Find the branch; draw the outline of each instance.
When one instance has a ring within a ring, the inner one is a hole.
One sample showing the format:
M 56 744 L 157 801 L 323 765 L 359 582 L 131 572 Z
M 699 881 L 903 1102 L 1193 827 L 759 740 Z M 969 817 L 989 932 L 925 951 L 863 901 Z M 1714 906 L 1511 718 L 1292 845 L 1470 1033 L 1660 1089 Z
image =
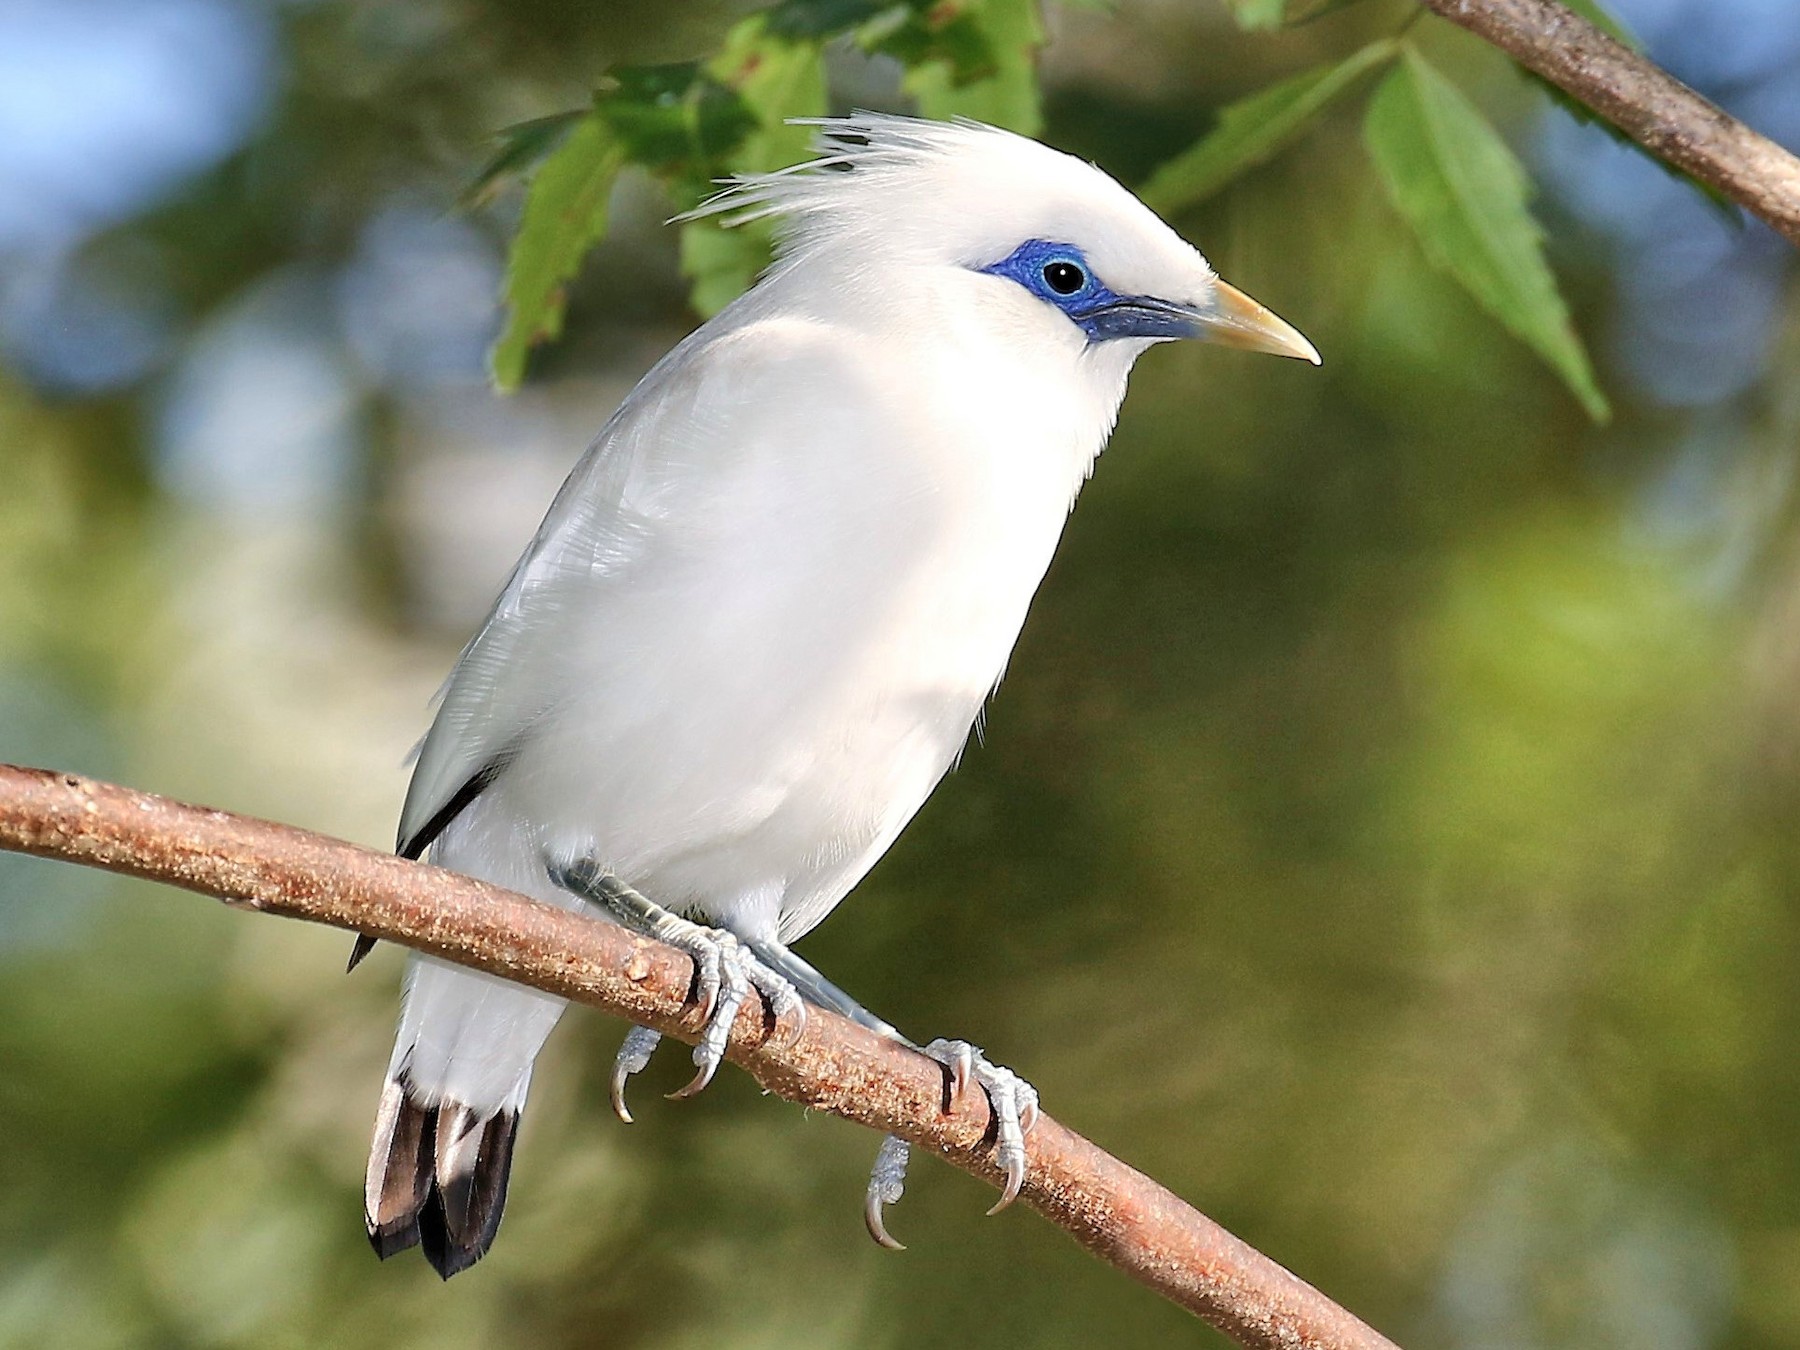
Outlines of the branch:
M 1800 247 L 1800 158 L 1736 119 L 1656 65 L 1603 32 L 1556 0 L 1421 0 L 1428 9 L 1502 49 L 1521 64 L 1585 104 L 1656 155 L 1737 202 Z
M 359 931 L 578 1001 L 691 1042 L 701 1029 L 686 1007 L 693 965 L 688 957 L 613 924 L 557 909 L 467 877 L 283 825 L 198 807 L 66 774 L 0 764 L 0 847 L 166 883 L 221 899 L 233 906 Z M 1022 1199 L 1096 1255 L 1201 1317 L 1244 1346 L 1312 1350 L 1396 1350 L 1388 1340 L 1162 1187 L 1044 1115 L 1027 1138 L 1030 1159 Z M 752 1000 L 739 1013 L 727 1055 L 772 1093 L 906 1139 L 995 1185 L 1001 1180 L 986 1139 L 989 1111 L 977 1092 L 946 1111 L 944 1073 L 938 1064 L 821 1009 L 813 1009 L 798 1043 L 782 1049 L 767 1043 L 763 1006 Z

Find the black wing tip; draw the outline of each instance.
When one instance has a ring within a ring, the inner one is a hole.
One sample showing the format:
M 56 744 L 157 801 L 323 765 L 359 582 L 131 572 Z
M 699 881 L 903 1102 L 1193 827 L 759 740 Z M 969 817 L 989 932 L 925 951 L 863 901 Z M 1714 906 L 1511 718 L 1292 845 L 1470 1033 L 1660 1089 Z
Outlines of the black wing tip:
M 509 761 L 506 756 L 493 759 L 462 785 L 446 804 L 412 835 L 397 838 L 395 851 L 398 857 L 417 862 L 454 819 L 490 786 Z M 365 934 L 359 934 L 346 967 L 347 974 L 355 970 L 376 944 L 376 939 Z
M 373 950 L 377 944 L 377 939 L 367 934 L 358 933 L 345 968 L 345 974 L 353 973 L 360 964 Z
M 397 840 L 396 853 L 406 859 L 418 861 L 427 849 L 460 814 L 494 782 L 511 761 L 511 752 L 496 756 L 464 782 L 442 807 L 435 813 L 410 837 L 402 836 Z

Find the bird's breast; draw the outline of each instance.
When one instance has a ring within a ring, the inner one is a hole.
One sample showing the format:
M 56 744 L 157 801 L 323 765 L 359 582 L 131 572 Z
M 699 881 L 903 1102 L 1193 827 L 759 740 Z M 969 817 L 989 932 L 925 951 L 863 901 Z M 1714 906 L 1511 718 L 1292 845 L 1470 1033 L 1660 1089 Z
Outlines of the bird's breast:
M 814 404 L 795 435 L 772 437 L 763 450 L 670 479 L 667 527 L 650 529 L 633 572 L 570 621 L 573 679 L 543 742 L 555 750 L 518 765 L 534 799 L 525 811 L 585 832 L 627 875 L 681 877 L 668 888 L 701 891 L 701 877 L 758 874 L 828 902 L 855 880 L 922 802 L 959 752 L 984 699 L 1000 676 L 1104 429 L 1040 372 L 939 353 L 896 373 L 890 363 Z M 654 483 L 644 489 L 645 512 L 661 511 Z

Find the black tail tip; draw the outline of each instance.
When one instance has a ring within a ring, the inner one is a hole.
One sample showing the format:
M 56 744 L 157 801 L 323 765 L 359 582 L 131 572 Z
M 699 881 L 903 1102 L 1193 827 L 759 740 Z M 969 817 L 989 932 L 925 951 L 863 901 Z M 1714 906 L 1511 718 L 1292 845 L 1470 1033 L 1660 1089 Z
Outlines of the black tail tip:
M 434 1182 L 418 1217 L 422 1253 L 444 1280 L 474 1264 L 489 1250 L 497 1233 L 503 1211 L 518 1120 L 517 1111 L 503 1111 L 483 1120 L 468 1108 L 448 1102 L 440 1104 L 435 1132 Z
M 415 1245 L 444 1280 L 478 1262 L 493 1243 L 503 1212 L 518 1117 L 517 1110 L 502 1111 L 483 1120 L 468 1107 L 448 1101 L 428 1106 L 413 1100 L 401 1078 L 389 1080 L 382 1098 L 365 1191 L 365 1229 L 375 1253 L 384 1260 Z
M 378 1258 L 385 1260 L 421 1243 L 421 1230 L 417 1219 L 407 1222 L 383 1225 L 367 1224 L 366 1229 L 369 1240 Z
M 417 1226 L 418 1241 L 425 1259 L 444 1281 L 472 1266 L 485 1255 L 492 1242 L 493 1230 L 476 1233 L 465 1239 L 454 1235 L 446 1218 L 442 1194 L 435 1187 Z

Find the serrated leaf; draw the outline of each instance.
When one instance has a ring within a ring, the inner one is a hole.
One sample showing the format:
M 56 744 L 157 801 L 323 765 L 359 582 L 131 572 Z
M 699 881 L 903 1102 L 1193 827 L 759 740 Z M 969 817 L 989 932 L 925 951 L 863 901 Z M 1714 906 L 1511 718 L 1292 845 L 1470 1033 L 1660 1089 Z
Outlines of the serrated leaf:
M 466 206 L 475 206 L 487 202 L 510 178 L 528 173 L 559 146 L 576 124 L 587 114 L 586 110 L 574 110 L 531 120 L 504 128 L 495 136 L 500 146 L 464 189 L 459 201 Z
M 1240 28 L 1249 31 L 1270 30 L 1280 28 L 1284 22 L 1287 0 L 1228 0 L 1229 7 Z
M 744 292 L 769 263 L 771 231 L 766 220 L 725 228 L 709 218 L 684 223 L 680 241 L 680 266 L 682 274 L 690 280 L 690 306 L 703 317 L 711 317 Z
M 712 175 L 763 173 L 802 160 L 810 145 L 811 127 L 788 125 L 786 118 L 822 115 L 827 107 L 822 50 L 818 43 L 788 41 L 763 17 L 745 21 L 733 29 L 719 55 L 706 67 L 711 76 L 734 88 L 757 122 L 757 129 L 747 135 Z M 770 261 L 773 230 L 768 221 L 729 227 L 717 216 L 684 222 L 681 228 L 680 268 L 690 282 L 690 302 L 698 314 L 708 318 L 745 290 Z M 712 184 L 694 183 L 682 207 L 694 206 Z
M 1542 251 L 1540 229 L 1527 208 L 1529 178 L 1495 130 L 1466 97 L 1410 49 L 1372 97 L 1365 121 L 1366 141 L 1387 194 L 1420 241 L 1429 261 L 1459 281 L 1484 308 L 1544 359 L 1594 419 L 1606 420 L 1610 412 Z
M 764 13 L 767 31 L 771 36 L 789 39 L 810 39 L 831 37 L 846 31 L 893 7 L 894 0 L 783 0 Z
M 1373 42 L 1335 65 L 1322 66 L 1274 84 L 1223 109 L 1213 130 L 1189 149 L 1159 167 L 1139 193 L 1145 202 L 1160 213 L 1174 213 L 1205 199 L 1246 170 L 1267 160 L 1296 136 L 1334 100 L 1349 89 L 1363 74 L 1394 57 L 1398 47 L 1389 39 Z
M 965 85 L 992 75 L 997 69 L 997 59 L 977 10 L 958 5 L 933 10 L 917 5 L 879 16 L 867 31 L 876 36 L 868 50 L 889 56 L 909 70 L 941 63 L 953 84 Z
M 935 5 L 923 11 L 919 21 L 928 25 L 935 45 L 907 56 L 905 44 L 890 36 L 878 48 L 898 56 L 908 68 L 903 88 L 916 99 L 921 116 L 942 120 L 964 117 L 1034 136 L 1042 127 L 1042 111 L 1036 71 L 1036 54 L 1044 39 L 1039 0 L 973 0 L 961 6 Z
M 720 54 L 708 64 L 708 72 L 735 90 L 756 121 L 756 129 L 744 138 L 729 157 L 728 169 L 739 173 L 766 172 L 799 161 L 809 149 L 813 129 L 789 124 L 787 119 L 820 116 L 828 110 L 822 46 L 818 43 L 787 40 L 770 25 L 754 18 L 737 26 L 728 36 Z
M 627 161 L 657 172 L 678 172 L 687 166 L 719 162 L 758 127 L 758 118 L 735 90 L 715 79 L 695 62 L 666 65 L 629 67 L 615 71 L 595 101 L 595 115 L 609 127 Z
M 528 189 L 519 228 L 511 245 L 504 287 L 507 312 L 505 326 L 491 353 L 494 380 L 502 390 L 514 390 L 521 381 L 530 349 L 559 335 L 563 323 L 566 284 L 577 272 L 588 248 L 606 232 L 608 197 L 625 158 L 608 125 L 590 114 L 572 127 L 559 147 L 541 164 Z

